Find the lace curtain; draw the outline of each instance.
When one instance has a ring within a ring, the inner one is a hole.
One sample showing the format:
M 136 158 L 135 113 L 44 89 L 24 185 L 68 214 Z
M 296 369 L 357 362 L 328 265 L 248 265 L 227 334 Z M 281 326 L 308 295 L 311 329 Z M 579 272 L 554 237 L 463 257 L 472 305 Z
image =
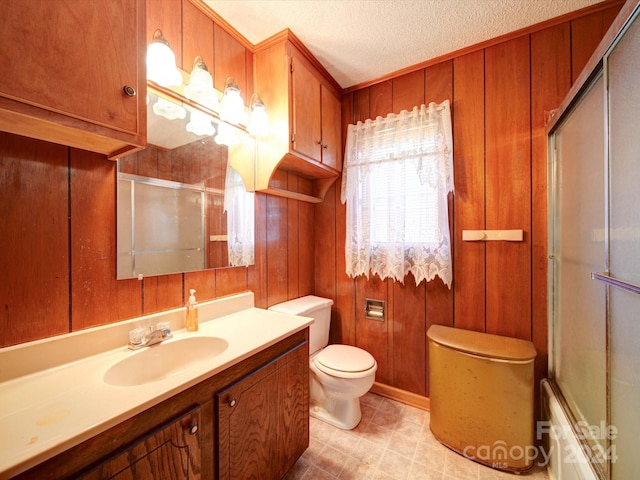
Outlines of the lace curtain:
M 438 276 L 451 288 L 452 274 L 447 194 L 454 191 L 453 174 L 453 149 L 449 100 L 439 105 L 433 103 L 414 108 L 411 112 L 405 111 L 348 126 L 341 196 L 342 203 L 346 203 L 346 273 L 350 276 L 377 274 L 381 279 L 392 278 L 403 283 L 405 275 L 412 273 L 417 284 L 424 280 L 429 281 Z
M 246 191 L 242 178 L 236 170 L 228 165 L 226 174 L 224 200 L 224 210 L 227 214 L 227 238 L 229 265 L 234 266 L 253 265 L 254 261 L 254 193 Z

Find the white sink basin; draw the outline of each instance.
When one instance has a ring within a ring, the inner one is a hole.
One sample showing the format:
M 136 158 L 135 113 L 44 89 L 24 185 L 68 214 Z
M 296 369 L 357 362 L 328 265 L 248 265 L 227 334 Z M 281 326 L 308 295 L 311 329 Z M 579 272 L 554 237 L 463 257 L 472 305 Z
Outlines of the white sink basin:
M 115 386 L 136 386 L 164 379 L 171 376 L 176 375 L 197 364 L 209 361 L 226 350 L 229 346 L 226 340 L 216 337 L 204 337 L 190 337 L 169 341 L 145 348 L 121 360 L 110 367 L 105 373 L 103 378 L 105 383 Z

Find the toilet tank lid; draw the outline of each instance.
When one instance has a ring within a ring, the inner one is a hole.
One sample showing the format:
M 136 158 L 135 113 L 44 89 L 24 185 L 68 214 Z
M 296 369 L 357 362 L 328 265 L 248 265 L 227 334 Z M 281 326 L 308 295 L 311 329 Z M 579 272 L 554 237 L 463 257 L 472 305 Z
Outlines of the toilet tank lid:
M 444 347 L 446 347 L 466 353 L 490 358 L 520 361 L 533 360 L 536 356 L 536 351 L 532 342 L 515 338 L 437 325 L 432 325 L 429 329 L 427 333 L 429 340 Z
M 301 297 L 280 303 L 269 307 L 269 310 L 285 313 L 304 316 L 320 308 L 332 305 L 333 301 L 330 299 L 310 295 Z

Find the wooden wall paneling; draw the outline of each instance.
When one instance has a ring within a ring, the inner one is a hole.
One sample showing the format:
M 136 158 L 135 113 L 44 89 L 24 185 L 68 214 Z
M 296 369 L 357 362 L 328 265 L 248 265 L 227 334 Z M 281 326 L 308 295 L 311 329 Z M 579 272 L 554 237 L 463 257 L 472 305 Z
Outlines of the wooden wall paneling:
M 531 135 L 530 108 L 530 43 L 528 35 L 485 49 L 485 61 L 486 169 L 486 229 L 523 229 L 525 233 L 523 242 L 486 242 L 486 298 L 487 332 L 530 340 L 531 336 Z
M 336 254 L 335 258 L 336 278 L 336 296 L 332 320 L 332 327 L 330 333 L 330 342 L 355 345 L 355 314 L 354 310 L 355 300 L 355 288 L 354 279 L 346 274 L 345 248 L 346 234 L 346 207 L 341 202 L 341 178 L 338 178 L 334 192 L 335 202 Z M 354 122 L 354 102 L 356 94 L 346 94 L 342 99 L 342 146 L 343 152 L 347 134 L 347 126 Z M 369 89 L 366 89 L 367 95 L 367 106 L 366 111 L 368 111 L 369 95 Z
M 246 105 L 250 98 L 247 94 L 247 53 L 245 47 L 236 39 L 217 24 L 214 24 L 214 66 L 212 74 L 214 79 L 214 87 L 223 93 L 226 77 L 233 76 L 241 90 L 242 97 Z
M 184 305 L 184 276 L 181 272 L 177 274 L 165 275 L 143 278 L 143 307 L 144 311 L 141 313 L 148 314 L 158 312 L 180 307 Z
M 69 246 L 68 223 L 68 149 L 62 146 L 0 132 L 0 261 L 0 347 L 11 345 L 69 332 Z
M 177 66 L 183 68 L 182 29 L 182 0 L 150 0 L 146 2 L 146 17 L 147 45 L 152 42 L 154 32 L 157 28 L 161 29 L 164 37 L 168 42 L 175 55 Z
M 183 68 L 187 72 L 191 72 L 193 68 L 193 63 L 196 56 L 201 56 L 213 77 L 214 59 L 214 43 L 213 20 L 206 15 L 188 0 L 182 0 L 182 18 Z
M 393 113 L 398 113 L 402 110 L 406 110 L 411 111 L 415 106 L 419 106 L 425 102 L 424 92 L 425 88 L 424 68 L 395 78 L 392 81 L 393 89 L 392 93 Z
M 196 299 L 200 302 L 216 298 L 217 294 L 216 274 L 216 270 L 212 269 L 204 270 L 184 273 L 184 289 L 182 301 L 183 305 L 187 303 L 190 289 L 196 289 Z
M 362 275 L 355 278 L 356 289 L 355 294 L 356 346 L 368 351 L 377 361 L 378 367 L 376 374 L 376 381 L 392 386 L 392 372 L 389 367 L 389 319 L 391 312 L 386 309 L 385 318 L 382 322 L 365 318 L 365 300 L 369 298 L 384 301 L 387 307 L 389 303 L 388 284 L 386 280 L 381 280 L 378 276 L 372 275 L 368 279 Z
M 156 149 L 157 160 L 158 166 L 158 177 L 164 179 L 169 180 L 173 180 L 174 176 L 174 166 L 172 158 L 172 151 L 166 150 Z M 137 153 L 141 154 L 146 151 L 152 149 L 152 147 L 147 147 L 147 148 Z
M 299 216 L 299 206 L 300 202 L 297 200 L 289 199 L 287 202 L 287 256 L 288 260 L 287 265 L 288 270 L 287 295 L 288 299 L 298 298 L 299 294 L 299 273 L 300 261 L 299 228 L 302 220 Z M 297 191 L 298 185 L 298 179 L 297 175 L 291 173 L 287 175 L 287 189 L 291 191 Z
M 315 222 L 315 205 L 310 203 L 299 201 L 298 206 L 298 295 L 301 296 L 313 294 L 315 286 L 315 257 L 314 252 L 316 251 Z M 312 188 L 311 181 L 299 177 L 298 182 L 299 190 L 309 192 Z
M 608 9 L 575 19 L 571 21 L 572 74 L 572 85 L 583 69 L 622 6 L 618 5 Z
M 547 365 L 548 347 L 547 343 L 548 325 L 547 292 L 548 255 L 547 234 L 547 145 L 546 126 L 550 112 L 559 105 L 572 85 L 571 62 L 571 26 L 566 23 L 531 34 L 531 85 L 532 151 L 532 219 L 531 237 L 532 249 L 532 340 L 538 354 L 535 363 L 536 386 L 547 374 Z
M 392 282 L 392 300 L 389 310 L 393 318 L 392 350 L 393 386 L 416 394 L 425 396 L 427 391 L 426 380 L 427 363 L 426 346 L 426 314 L 427 292 L 424 281 L 417 287 L 413 275 L 407 275 L 404 280 L 404 284 L 397 282 Z
M 369 110 L 367 115 L 364 119 L 369 118 L 374 119 L 379 116 L 384 117 L 393 112 L 393 90 L 394 86 L 392 81 L 390 80 L 370 86 L 368 89 L 369 93 Z M 358 109 L 354 113 L 356 114 L 355 119 L 360 120 L 358 116 Z
M 370 118 L 370 94 L 371 90 L 369 88 L 357 91 L 349 95 L 352 100 L 352 104 L 349 112 L 351 117 L 347 123 L 343 127 L 343 136 L 344 140 L 343 145 L 346 140 L 347 130 L 346 125 L 350 124 L 355 124 L 359 121 L 364 121 Z
M 439 104 L 446 100 L 450 100 L 451 105 L 453 102 L 453 60 L 449 60 L 425 68 L 425 89 L 424 98 L 426 104 L 434 102 Z
M 336 198 L 335 194 L 336 184 L 334 183 L 327 191 L 324 201 L 316 205 L 314 209 L 314 217 L 315 262 L 314 260 L 315 277 L 314 290 L 317 295 L 331 299 L 336 303 L 336 228 L 335 224 L 336 218 Z M 313 255 L 314 252 L 307 252 Z
M 267 225 L 266 229 L 267 265 L 267 297 L 269 306 L 288 300 L 288 282 L 287 227 L 287 199 L 274 196 L 267 196 Z M 273 178 L 273 185 L 286 189 L 287 175 L 285 171 L 277 171 Z
M 149 147 L 137 152 L 133 156 L 137 157 L 137 170 L 135 174 L 148 177 L 159 177 L 158 149 L 151 147 Z
M 121 157 L 117 159 L 118 171 L 130 174 L 137 175 L 138 169 L 138 158 L 139 154 L 143 152 L 147 152 L 148 149 L 143 149 L 143 150 Z
M 454 174 L 455 192 L 453 197 L 455 210 L 453 255 L 454 259 L 453 286 L 454 291 L 455 327 L 483 332 L 485 331 L 485 242 L 462 242 L 462 229 L 485 229 L 485 154 L 484 105 L 484 49 L 456 58 L 454 62 L 453 128 L 454 150 Z
M 267 195 L 260 193 L 255 193 L 255 252 L 254 250 L 255 261 L 254 265 L 248 268 L 248 289 L 254 292 L 255 306 L 259 308 L 268 308 L 267 297 L 267 211 Z
M 116 281 L 116 186 L 116 163 L 107 161 L 104 156 L 79 149 L 70 149 L 71 267 L 71 307 L 72 329 L 77 330 L 114 322 L 121 319 L 134 317 L 141 314 L 141 289 L 139 280 Z
M 254 53 L 246 48 L 245 53 L 246 77 L 246 103 L 248 108 L 250 105 L 251 96 L 255 93 L 260 93 L 255 91 L 254 86 L 255 85 L 254 76 Z M 268 112 L 268 105 L 267 110 Z
M 237 267 L 216 268 L 212 271 L 215 273 L 215 296 L 219 297 L 239 292 L 246 291 L 248 287 L 248 267 L 241 266 Z

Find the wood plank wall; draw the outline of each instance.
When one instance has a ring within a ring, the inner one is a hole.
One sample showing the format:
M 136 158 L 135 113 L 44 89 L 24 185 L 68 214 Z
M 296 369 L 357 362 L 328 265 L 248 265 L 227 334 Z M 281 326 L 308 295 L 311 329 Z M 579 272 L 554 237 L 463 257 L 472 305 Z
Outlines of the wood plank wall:
M 347 124 L 431 102 L 452 101 L 455 193 L 450 200 L 450 210 L 454 264 L 453 287 L 450 291 L 439 279 L 416 286 L 412 276 L 406 277 L 404 284 L 374 277 L 351 279 L 344 272 L 345 207 L 340 203 L 339 182 L 329 191 L 324 202 L 316 207 L 316 270 L 315 293 L 334 299 L 332 341 L 357 345 L 371 352 L 378 362 L 377 382 L 420 396 L 428 397 L 428 349 L 426 333 L 431 324 L 439 324 L 532 340 L 537 350 L 536 375 L 538 380 L 545 376 L 547 368 L 547 281 L 546 140 L 545 125 L 551 111 L 557 107 L 620 9 L 621 2 L 609 2 L 602 8 L 583 12 L 585 16 L 564 20 L 515 36 L 505 37 L 478 48 L 451 55 L 441 61 L 345 92 L 342 103 L 343 133 Z M 524 229 L 524 242 L 461 242 L 462 229 Z M 364 319 L 364 303 L 367 297 L 386 301 L 386 318 L 384 322 Z

